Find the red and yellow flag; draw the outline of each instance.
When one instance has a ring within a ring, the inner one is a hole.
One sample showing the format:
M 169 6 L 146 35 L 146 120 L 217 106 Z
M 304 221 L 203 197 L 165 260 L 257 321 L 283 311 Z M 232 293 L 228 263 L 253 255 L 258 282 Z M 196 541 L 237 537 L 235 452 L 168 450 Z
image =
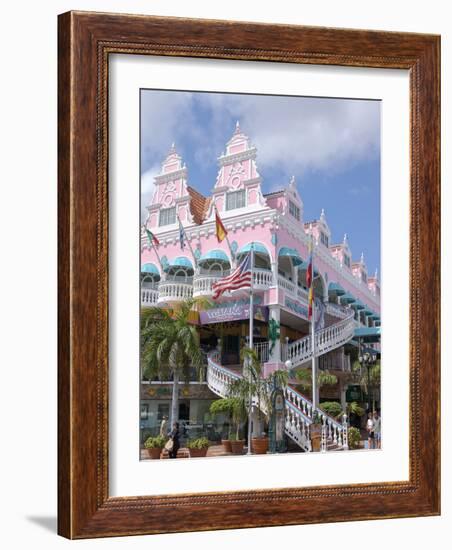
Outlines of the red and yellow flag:
M 309 250 L 310 254 L 308 268 L 307 266 L 306 279 L 307 285 L 309 289 L 308 300 L 308 320 L 311 320 L 312 316 L 313 302 L 314 297 L 313 286 L 314 273 L 313 262 L 313 239 L 311 234 L 309 245 Z
M 227 235 L 227 231 L 223 224 L 221 219 L 216 208 L 215 207 L 215 212 L 216 232 L 216 236 L 219 243 L 220 243 L 225 239 Z

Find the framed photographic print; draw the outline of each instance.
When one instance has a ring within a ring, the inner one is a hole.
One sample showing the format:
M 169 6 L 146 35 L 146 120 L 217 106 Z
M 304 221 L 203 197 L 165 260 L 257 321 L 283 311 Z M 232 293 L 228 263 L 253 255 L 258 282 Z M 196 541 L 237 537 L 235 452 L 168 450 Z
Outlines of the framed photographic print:
M 439 320 L 439 36 L 96 13 L 70 12 L 59 17 L 59 534 L 75 538 L 312 523 L 439 514 Z

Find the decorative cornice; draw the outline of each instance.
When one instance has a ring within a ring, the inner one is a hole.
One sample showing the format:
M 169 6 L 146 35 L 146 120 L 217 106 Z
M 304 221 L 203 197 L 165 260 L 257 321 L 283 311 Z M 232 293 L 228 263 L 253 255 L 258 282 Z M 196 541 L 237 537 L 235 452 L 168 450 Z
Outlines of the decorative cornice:
M 172 172 L 155 176 L 155 182 L 158 184 L 164 183 L 178 179 L 183 178 L 181 179 L 186 179 L 187 175 L 187 169 L 188 168 L 184 167 L 180 169 Z
M 227 154 L 229 155 L 223 155 L 218 158 L 218 162 L 220 167 L 231 164 L 235 162 L 238 162 L 246 160 L 251 160 L 255 159 L 257 152 L 256 146 L 251 148 L 237 153 Z

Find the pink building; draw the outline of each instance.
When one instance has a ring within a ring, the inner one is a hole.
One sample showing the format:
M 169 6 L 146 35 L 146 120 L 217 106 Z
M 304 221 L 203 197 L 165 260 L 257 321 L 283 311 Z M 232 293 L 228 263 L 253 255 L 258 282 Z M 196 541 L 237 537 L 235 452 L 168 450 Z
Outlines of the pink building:
M 334 244 L 324 210 L 317 221 L 304 222 L 302 197 L 298 193 L 294 176 L 282 190 L 266 194 L 262 194 L 262 180 L 256 165 L 257 151 L 238 124 L 219 161 L 219 171 L 210 197 L 204 197 L 189 184 L 187 167 L 173 145 L 162 165 L 161 172 L 155 179 L 155 191 L 151 203 L 147 206 L 148 216 L 145 225 L 158 239 L 159 245 L 154 248 L 150 244 L 143 229 L 141 238 L 142 306 L 172 304 L 190 297 L 211 297 L 213 283 L 230 272 L 253 245 L 255 259 L 253 277 L 256 308 L 254 341 L 267 373 L 290 362 L 291 367 L 295 368 L 309 361 L 312 354 L 309 333 L 306 275 L 310 234 L 314 240 L 315 293 L 317 300 L 317 313 L 323 311 L 323 321 L 318 328 L 316 347 L 319 364 L 340 372 L 350 371 L 350 352 L 359 337 L 369 337 L 372 342 L 379 340 L 380 324 L 380 289 L 377 277 L 368 277 L 363 255 L 354 262 L 346 235 L 339 244 Z M 237 365 L 240 347 L 247 335 L 249 311 L 247 307 L 249 291 L 239 291 L 231 295 L 224 295 L 214 307 L 200 314 L 201 343 L 214 348 L 221 339 L 218 366 Z M 229 246 L 226 240 L 218 244 L 215 226 L 215 207 L 228 232 Z M 269 320 L 279 328 L 279 338 L 269 343 Z M 344 403 L 347 386 L 344 378 L 337 390 L 339 399 Z M 187 242 L 181 250 L 178 218 L 184 228 Z

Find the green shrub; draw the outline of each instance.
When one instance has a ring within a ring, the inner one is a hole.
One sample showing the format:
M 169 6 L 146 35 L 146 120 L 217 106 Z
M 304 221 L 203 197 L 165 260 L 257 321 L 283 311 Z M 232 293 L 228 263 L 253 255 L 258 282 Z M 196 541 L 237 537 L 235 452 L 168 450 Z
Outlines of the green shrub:
M 350 427 L 348 430 L 348 445 L 350 449 L 355 449 L 359 448 L 359 446 L 361 438 L 360 430 L 358 428 L 354 427 Z
M 158 436 L 152 437 L 148 437 L 145 442 L 143 446 L 147 449 L 158 448 L 163 448 L 166 442 L 165 438 L 163 436 L 159 435 Z
M 210 406 L 210 411 L 213 415 L 222 414 L 227 415 L 231 417 L 234 404 L 234 398 L 223 398 L 213 401 Z
M 326 414 L 335 418 L 341 414 L 342 414 L 342 408 L 340 404 L 340 403 L 333 401 L 329 401 L 320 404 L 320 409 L 324 411 Z
M 204 449 L 209 447 L 209 442 L 207 438 L 205 437 L 201 437 L 201 438 L 190 440 L 187 443 L 187 447 L 190 449 Z

